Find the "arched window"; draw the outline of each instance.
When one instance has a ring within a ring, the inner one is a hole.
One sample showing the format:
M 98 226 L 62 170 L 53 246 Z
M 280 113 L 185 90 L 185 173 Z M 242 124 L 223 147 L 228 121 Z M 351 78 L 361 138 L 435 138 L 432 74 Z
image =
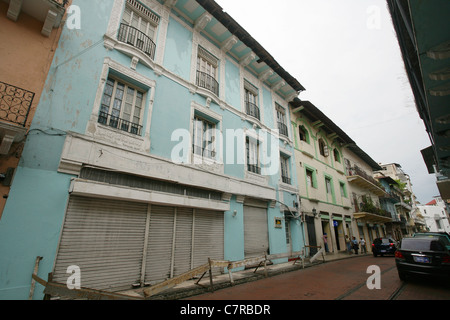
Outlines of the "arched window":
M 334 156 L 334 160 L 337 162 L 341 163 L 340 154 L 338 150 L 337 149 L 336 147 L 333 151 Z
M 318 141 L 319 145 L 319 150 L 321 155 L 325 157 L 328 157 L 329 154 L 327 145 L 326 144 L 322 138 L 321 137 Z
M 309 143 L 309 136 L 308 132 L 304 126 L 299 126 L 299 133 L 300 141 L 304 141 L 308 143 Z

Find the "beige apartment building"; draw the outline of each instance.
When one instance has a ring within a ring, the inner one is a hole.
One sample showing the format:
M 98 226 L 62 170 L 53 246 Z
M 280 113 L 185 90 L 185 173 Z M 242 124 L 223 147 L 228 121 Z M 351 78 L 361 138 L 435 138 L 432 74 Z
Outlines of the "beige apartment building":
M 315 106 L 310 102 L 297 99 L 292 103 L 291 116 L 294 135 L 295 158 L 300 202 L 305 219 L 305 234 L 306 242 L 311 246 L 321 246 L 324 242 L 324 235 L 327 236 L 328 251 L 334 253 L 346 250 L 345 236 L 358 236 L 356 222 L 353 218 L 353 214 L 348 182 L 346 177 L 343 154 L 344 146 L 353 142 L 348 136 Z
M 384 223 L 391 221 L 391 215 L 380 208 L 379 196 L 385 196 L 385 190 L 372 176 L 372 172 L 381 168 L 373 159 L 357 146 L 355 142 L 331 120 L 309 101 L 301 101 L 297 99 L 292 103 L 291 114 L 292 124 L 294 135 L 295 159 L 300 200 L 305 223 L 305 238 L 307 244 L 311 246 L 322 246 L 326 234 L 329 253 L 347 251 L 345 237 L 365 238 L 366 248 L 370 252 L 370 244 L 374 238 L 386 235 Z

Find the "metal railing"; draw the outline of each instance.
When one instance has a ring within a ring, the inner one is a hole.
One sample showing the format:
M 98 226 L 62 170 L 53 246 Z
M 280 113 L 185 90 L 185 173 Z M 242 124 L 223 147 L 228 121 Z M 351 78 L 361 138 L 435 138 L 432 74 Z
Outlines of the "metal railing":
M 247 167 L 248 171 L 258 174 L 261 174 L 261 168 L 259 166 L 255 165 L 247 164 Z
M 30 109 L 34 99 L 35 93 L 0 81 L 0 120 L 3 120 L 24 126 L 27 125 L 26 124 Z
M 287 184 L 291 184 L 291 179 L 289 177 L 283 176 L 282 177 L 282 182 Z
M 385 190 L 383 186 L 375 179 L 371 176 L 355 165 L 354 167 L 348 168 L 347 167 L 348 175 L 348 176 L 352 176 L 356 175 L 362 177 L 366 180 L 370 182 L 384 191 Z
M 196 85 L 200 87 L 208 90 L 212 92 L 216 95 L 219 96 L 219 85 L 217 81 L 210 75 L 206 73 L 199 71 L 197 71 Z
M 287 124 L 281 123 L 283 122 L 278 122 L 278 126 L 279 132 L 282 136 L 283 135 L 287 137 L 288 135 L 288 129 L 286 125 Z
M 260 110 L 258 106 L 253 103 L 246 101 L 246 111 L 247 115 L 249 115 L 259 120 L 260 120 Z
M 99 115 L 98 119 L 98 123 L 114 128 L 130 133 L 136 135 L 141 135 L 142 127 L 142 126 L 120 118 L 115 116 L 113 116 L 103 112 L 100 112 Z
M 66 6 L 69 2 L 69 0 L 50 0 L 55 3 L 59 6 L 63 7 L 67 7 Z
M 154 60 L 156 48 L 156 44 L 152 40 L 152 39 L 143 32 L 131 26 L 121 23 L 120 26 L 118 36 L 118 41 L 126 43 L 142 51 L 153 60 Z
M 211 159 L 214 159 L 216 155 L 216 152 L 212 150 L 210 150 L 204 147 L 200 146 L 198 146 L 194 144 L 193 147 L 193 153 L 197 155 Z

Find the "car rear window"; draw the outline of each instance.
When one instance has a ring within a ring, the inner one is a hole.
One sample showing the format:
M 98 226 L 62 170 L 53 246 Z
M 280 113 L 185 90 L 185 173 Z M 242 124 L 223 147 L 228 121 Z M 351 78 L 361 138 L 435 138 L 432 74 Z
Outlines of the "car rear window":
M 401 245 L 401 250 L 428 251 L 443 251 L 444 249 L 442 243 L 435 239 L 419 238 L 413 238 L 409 239 L 403 239 Z
M 395 242 L 391 239 L 385 238 L 378 238 L 374 240 L 374 244 L 378 245 L 381 244 L 387 244 Z

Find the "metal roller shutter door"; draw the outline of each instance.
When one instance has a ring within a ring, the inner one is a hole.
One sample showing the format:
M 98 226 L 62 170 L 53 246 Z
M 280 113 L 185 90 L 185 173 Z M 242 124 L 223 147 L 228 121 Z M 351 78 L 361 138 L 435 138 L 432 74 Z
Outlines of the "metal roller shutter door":
M 222 212 L 218 212 L 205 210 L 196 209 L 194 212 L 194 252 L 193 256 L 194 262 L 193 268 L 208 263 L 208 258 L 219 260 L 224 260 L 224 216 Z
M 146 257 L 145 280 L 145 284 L 153 284 L 161 282 L 171 277 L 172 254 L 173 248 L 174 215 L 175 209 L 174 207 L 170 207 L 151 205 L 150 210 L 150 222 L 147 253 Z
M 176 276 L 186 272 L 190 270 L 192 266 L 192 238 L 193 216 L 193 209 L 185 208 L 176 208 L 175 244 L 174 269 L 173 275 Z
M 130 289 L 133 284 L 139 283 L 145 234 L 145 227 L 147 208 L 146 204 L 71 196 L 64 224 L 55 265 L 53 280 L 65 284 L 69 275 L 66 271 L 68 266 L 75 265 L 81 268 L 81 286 L 101 290 L 114 291 Z
M 244 206 L 244 254 L 246 258 L 251 257 L 258 256 L 268 252 L 269 248 L 268 227 L 267 209 L 249 206 Z

